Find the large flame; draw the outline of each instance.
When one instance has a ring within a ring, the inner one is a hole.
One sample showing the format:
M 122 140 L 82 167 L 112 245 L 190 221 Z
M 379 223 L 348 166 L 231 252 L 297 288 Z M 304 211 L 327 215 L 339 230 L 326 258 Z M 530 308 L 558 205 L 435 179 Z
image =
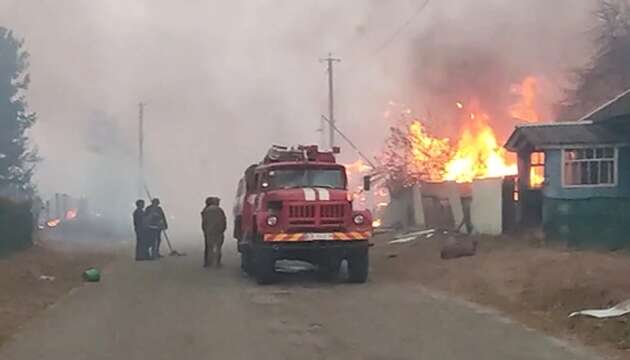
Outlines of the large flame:
M 77 209 L 71 209 L 66 212 L 65 217 L 66 220 L 74 220 L 77 216 L 78 212 Z
M 410 184 L 420 180 L 468 182 L 478 179 L 516 175 L 518 171 L 515 159 L 508 157 L 506 150 L 502 147 L 492 126 L 494 120 L 480 106 L 475 100 L 468 103 L 460 100 L 454 103 L 460 126 L 457 140 L 434 136 L 420 119 L 409 120 L 411 116 L 406 106 L 390 101 L 387 117 L 391 116 L 393 107 L 399 110 L 406 127 L 403 135 L 404 141 L 398 140 L 400 131 L 394 131 L 389 144 L 389 151 L 385 156 L 385 165 L 396 173 L 402 173 L 403 184 Z M 538 78 L 529 75 L 520 83 L 512 87 L 511 92 L 518 96 L 517 101 L 507 109 L 504 115 L 508 115 L 515 119 L 533 122 L 539 121 L 541 117 L 538 111 Z M 544 174 L 540 173 L 540 167 L 530 173 L 530 181 L 533 186 L 540 185 L 544 180 Z M 407 152 L 401 149 L 407 146 Z M 399 180 L 402 175 L 396 175 Z
M 523 80 L 521 84 L 515 85 L 512 88 L 512 93 L 520 97 L 519 98 L 518 102 L 510 107 L 509 111 L 511 116 L 516 119 L 531 122 L 537 122 L 541 120 L 537 110 L 538 86 L 538 79 L 533 76 L 528 76 Z
M 54 228 L 58 226 L 61 222 L 61 220 L 59 219 L 52 219 L 48 221 L 47 221 L 46 225 L 50 228 Z
M 508 164 L 505 150 L 499 145 L 493 130 L 488 124 L 489 117 L 485 114 L 478 115 L 474 113 L 470 113 L 470 119 L 474 119 L 472 124 L 465 125 L 452 158 L 445 166 L 445 171 L 444 180 L 463 182 L 469 182 L 474 179 L 481 178 L 499 177 L 517 174 L 517 164 Z

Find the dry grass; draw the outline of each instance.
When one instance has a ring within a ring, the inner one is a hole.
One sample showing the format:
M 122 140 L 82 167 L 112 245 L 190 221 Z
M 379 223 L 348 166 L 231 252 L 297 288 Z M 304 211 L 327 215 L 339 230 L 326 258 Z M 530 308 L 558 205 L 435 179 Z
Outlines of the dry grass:
M 70 252 L 57 250 L 46 246 L 37 245 L 29 249 L 0 259 L 0 323 L 0 345 L 5 341 L 24 323 L 52 304 L 71 289 L 82 283 L 81 274 L 88 266 L 100 266 L 111 260 L 112 256 L 106 253 L 94 253 L 83 251 Z M 41 280 L 40 275 L 47 275 L 56 277 L 54 281 Z

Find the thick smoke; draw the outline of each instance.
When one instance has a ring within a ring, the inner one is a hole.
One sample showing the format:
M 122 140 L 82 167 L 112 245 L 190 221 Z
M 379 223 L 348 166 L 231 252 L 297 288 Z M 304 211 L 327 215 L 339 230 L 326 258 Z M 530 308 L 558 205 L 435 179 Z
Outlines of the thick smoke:
M 337 113 L 339 124 L 367 153 L 378 153 L 388 124 L 381 117 L 388 100 L 399 100 L 420 109 L 435 107 L 434 114 L 446 103 L 475 94 L 484 102 L 502 109 L 510 84 L 531 73 L 543 75 L 557 89 L 567 71 L 582 62 L 588 42 L 584 35 L 591 1 L 515 1 L 432 1 L 396 38 L 383 45 L 420 5 L 422 1 L 332 0 L 189 1 L 147 0 L 70 1 L 0 0 L 0 23 L 24 37 L 32 57 L 30 103 L 41 119 L 32 133 L 44 159 L 36 178 L 43 193 L 61 192 L 84 196 L 128 218 L 137 189 L 137 102 L 146 101 L 146 171 L 149 188 L 161 198 L 175 230 L 197 232 L 199 212 L 206 195 L 220 195 L 229 210 L 238 178 L 246 166 L 260 159 L 271 143 L 318 143 L 319 116 L 326 111 L 326 72 L 318 59 L 333 50 L 343 61 L 336 66 Z M 357 156 L 346 146 L 344 160 L 354 160 Z

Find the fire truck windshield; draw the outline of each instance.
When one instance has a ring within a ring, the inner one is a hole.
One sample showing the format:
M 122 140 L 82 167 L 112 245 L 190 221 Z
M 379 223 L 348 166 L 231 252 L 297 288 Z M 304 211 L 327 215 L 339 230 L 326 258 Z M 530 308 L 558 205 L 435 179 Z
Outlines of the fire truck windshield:
M 306 187 L 316 187 L 340 189 L 345 189 L 345 182 L 342 169 L 276 169 L 268 172 L 265 177 L 262 184 L 263 188 L 272 189 L 280 189 Z

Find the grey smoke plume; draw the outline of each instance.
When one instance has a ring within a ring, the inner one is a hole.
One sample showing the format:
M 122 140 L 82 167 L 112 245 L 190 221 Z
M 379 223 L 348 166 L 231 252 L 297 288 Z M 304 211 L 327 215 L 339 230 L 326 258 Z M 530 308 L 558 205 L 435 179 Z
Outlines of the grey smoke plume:
M 543 74 L 553 85 L 564 80 L 564 71 L 582 62 L 589 42 L 583 36 L 590 14 L 591 1 L 549 0 L 517 1 L 432 1 L 386 48 L 381 45 L 418 7 L 421 1 L 331 0 L 246 0 L 224 1 L 110 0 L 106 1 L 0 0 L 0 22 L 24 37 L 32 57 L 30 103 L 41 119 L 32 133 L 44 159 L 36 178 L 43 193 L 66 192 L 100 200 L 110 199 L 126 218 L 137 193 L 136 174 L 137 102 L 146 101 L 146 154 L 148 183 L 173 217 L 174 230 L 198 231 L 198 213 L 206 196 L 219 195 L 228 209 L 238 179 L 247 165 L 258 160 L 271 143 L 318 143 L 319 115 L 326 111 L 326 72 L 317 59 L 332 51 L 344 60 L 335 68 L 339 125 L 368 153 L 378 153 L 388 124 L 381 116 L 389 99 L 398 100 L 422 110 L 432 107 L 437 114 L 443 106 L 478 89 L 483 98 L 499 98 L 504 88 L 527 73 Z M 99 127 L 96 112 L 105 113 L 106 125 Z M 344 161 L 358 158 L 345 148 Z

